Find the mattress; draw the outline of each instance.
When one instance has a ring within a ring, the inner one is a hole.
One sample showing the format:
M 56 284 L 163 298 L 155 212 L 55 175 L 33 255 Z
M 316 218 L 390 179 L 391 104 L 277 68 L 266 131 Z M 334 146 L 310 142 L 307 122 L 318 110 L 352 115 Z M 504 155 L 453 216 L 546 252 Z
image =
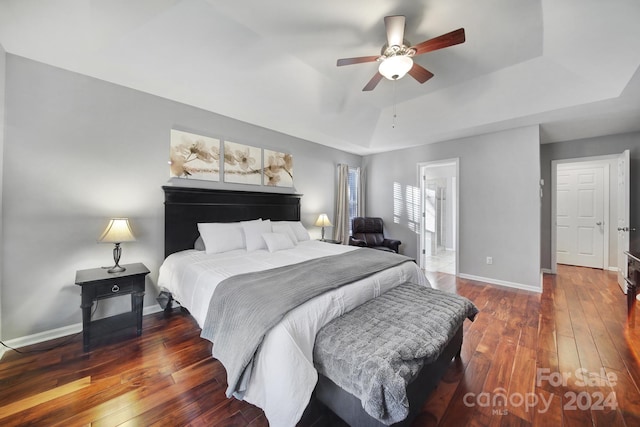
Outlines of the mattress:
M 253 372 L 243 399 L 263 409 L 271 426 L 293 426 L 300 418 L 309 401 L 318 377 L 313 361 L 313 346 L 317 332 L 327 323 L 367 301 L 403 283 L 408 282 L 429 286 L 427 279 L 415 263 L 408 262 L 326 293 L 310 300 L 291 311 L 267 334 L 257 354 Z M 207 254 L 202 251 L 190 250 L 179 252 L 168 256 L 160 269 L 158 285 L 170 291 L 181 305 L 188 309 L 200 326 L 204 325 L 210 300 L 217 285 L 224 279 L 241 273 L 259 271 L 297 263 L 307 260 L 351 251 L 359 248 L 311 240 L 301 242 L 294 248 L 271 253 L 265 249 L 249 252 L 243 249 L 217 254 Z

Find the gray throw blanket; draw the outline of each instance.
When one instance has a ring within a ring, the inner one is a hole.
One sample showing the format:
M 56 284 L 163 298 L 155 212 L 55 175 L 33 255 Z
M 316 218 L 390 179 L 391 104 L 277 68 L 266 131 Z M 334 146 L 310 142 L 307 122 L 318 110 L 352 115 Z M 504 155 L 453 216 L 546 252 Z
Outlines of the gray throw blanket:
M 405 387 L 416 377 L 423 365 L 431 363 L 439 357 L 466 318 L 473 320 L 478 311 L 475 305 L 465 297 L 410 283 L 405 283 L 373 299 L 325 325 L 317 335 L 314 348 L 314 363 L 318 371 L 342 388 L 361 400 L 363 408 L 369 415 L 388 425 L 404 420 L 410 412 Z
M 366 277 L 388 268 L 413 260 L 403 255 L 366 248 L 362 248 L 347 253 L 324 257 L 273 269 L 233 276 L 219 283 L 211 299 L 201 336 L 213 342 L 213 356 L 222 362 L 227 372 L 227 397 L 235 396 L 239 398 L 243 397 L 252 370 L 254 357 L 267 332 L 274 326 L 291 310 L 310 299 L 323 293 Z

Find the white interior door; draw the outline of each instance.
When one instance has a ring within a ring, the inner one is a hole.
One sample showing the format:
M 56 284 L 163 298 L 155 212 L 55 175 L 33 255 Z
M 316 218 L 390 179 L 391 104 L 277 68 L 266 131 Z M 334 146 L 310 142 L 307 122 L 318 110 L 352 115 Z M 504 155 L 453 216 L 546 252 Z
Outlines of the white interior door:
M 556 204 L 557 263 L 604 269 L 604 238 L 605 234 L 604 213 L 604 167 L 574 164 L 558 165 L 557 175 Z
M 617 208 L 618 216 L 617 220 L 618 240 L 618 248 L 617 252 L 618 266 L 618 282 L 624 293 L 626 293 L 626 285 L 625 278 L 627 274 L 627 258 L 623 253 L 629 250 L 629 216 L 630 186 L 629 182 L 630 172 L 630 154 L 629 150 L 625 150 L 618 158 L 618 178 L 617 183 L 618 187 L 617 196 Z

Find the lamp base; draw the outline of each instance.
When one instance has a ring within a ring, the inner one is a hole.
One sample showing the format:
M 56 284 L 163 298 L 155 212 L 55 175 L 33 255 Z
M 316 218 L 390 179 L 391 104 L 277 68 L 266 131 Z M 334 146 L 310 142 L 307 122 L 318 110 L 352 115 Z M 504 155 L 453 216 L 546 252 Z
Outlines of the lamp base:
M 122 267 L 118 265 L 115 265 L 107 270 L 108 273 L 117 273 L 125 271 L 127 269 L 124 267 Z
M 122 249 L 120 245 L 120 243 L 115 243 L 115 246 L 113 250 L 113 254 L 115 265 L 107 270 L 108 273 L 117 273 L 122 272 L 126 270 L 126 268 L 122 267 L 119 265 L 119 261 L 121 257 Z

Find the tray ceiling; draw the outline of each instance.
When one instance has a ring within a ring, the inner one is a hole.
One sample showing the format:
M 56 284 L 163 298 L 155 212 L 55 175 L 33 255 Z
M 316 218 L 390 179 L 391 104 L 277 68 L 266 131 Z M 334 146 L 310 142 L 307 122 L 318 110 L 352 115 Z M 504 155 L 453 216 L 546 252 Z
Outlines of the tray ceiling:
M 406 2 L 385 0 L 309 1 L 138 0 L 47 1 L 7 0 L 0 1 L 0 43 L 7 52 L 191 105 L 328 146 L 360 154 L 391 150 L 527 125 L 540 125 L 544 143 L 640 130 L 640 25 L 640 3 L 635 0 L 536 0 L 495 0 L 487 3 L 474 0 L 431 0 Z M 395 14 L 407 15 L 405 38 L 414 44 L 464 26 L 466 43 L 416 57 L 416 61 L 436 75 L 422 86 L 408 76 L 396 82 L 383 80 L 373 92 L 360 91 L 378 69 L 375 63 L 336 67 L 337 58 L 377 55 L 386 40 L 383 17 Z

